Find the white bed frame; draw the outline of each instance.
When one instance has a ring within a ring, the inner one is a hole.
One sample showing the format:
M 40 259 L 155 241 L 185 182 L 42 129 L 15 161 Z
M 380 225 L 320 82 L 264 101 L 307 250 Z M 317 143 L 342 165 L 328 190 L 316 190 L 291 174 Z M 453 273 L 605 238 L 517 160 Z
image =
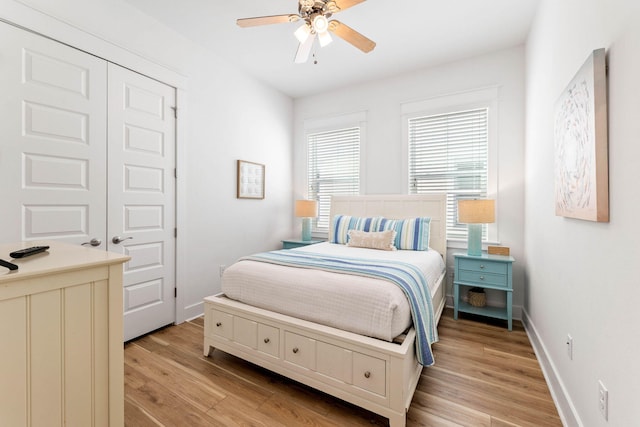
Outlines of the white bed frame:
M 213 348 L 219 349 L 388 418 L 391 427 L 405 427 L 406 415 L 422 371 L 415 355 L 415 330 L 411 329 L 401 344 L 392 343 L 317 324 L 244 304 L 220 294 L 205 298 L 205 322 L 204 355 L 208 357 Z M 340 214 L 359 216 L 383 216 L 387 218 L 403 219 L 422 216 L 431 217 L 430 246 L 440 252 L 446 262 L 446 194 L 431 195 L 345 196 L 332 198 L 331 215 Z M 444 273 L 437 282 L 433 297 L 434 313 L 438 322 L 445 304 Z

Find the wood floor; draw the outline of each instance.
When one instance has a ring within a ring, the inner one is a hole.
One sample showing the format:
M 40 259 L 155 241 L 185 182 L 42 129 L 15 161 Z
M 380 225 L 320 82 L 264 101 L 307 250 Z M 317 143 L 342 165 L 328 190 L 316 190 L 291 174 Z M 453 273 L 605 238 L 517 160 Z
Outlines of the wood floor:
M 162 329 L 125 345 L 125 425 L 130 427 L 165 426 L 388 426 L 386 419 L 275 374 L 217 350 L 208 358 L 203 357 L 203 318 Z M 509 333 L 501 323 L 493 325 L 480 318 L 466 318 L 454 322 L 451 310 L 445 310 L 439 326 L 440 341 L 433 346 L 436 365 L 424 369 L 407 416 L 407 426 L 562 426 L 561 422 L 526 334 L 519 322 L 514 322 L 514 330 Z

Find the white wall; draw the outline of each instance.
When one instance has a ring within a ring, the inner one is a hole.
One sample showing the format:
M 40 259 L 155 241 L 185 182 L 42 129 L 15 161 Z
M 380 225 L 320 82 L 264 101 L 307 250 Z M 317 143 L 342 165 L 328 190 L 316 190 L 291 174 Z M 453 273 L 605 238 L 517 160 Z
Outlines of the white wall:
M 403 170 L 401 103 L 424 100 L 439 96 L 494 86 L 498 87 L 499 98 L 498 109 L 498 187 L 497 214 L 500 243 L 511 248 L 511 253 L 518 261 L 522 261 L 524 245 L 523 201 L 524 103 L 524 47 L 518 47 L 437 67 L 421 70 L 391 78 L 362 84 L 315 96 L 296 99 L 294 105 L 294 180 L 294 191 L 297 197 L 306 196 L 306 152 L 304 136 L 304 120 L 314 118 L 360 111 L 367 111 L 367 124 L 363 166 L 365 173 L 362 184 L 362 194 L 402 194 L 407 178 Z M 514 266 L 514 313 L 518 318 L 523 300 L 524 263 L 517 262 Z M 491 302 L 504 303 L 504 292 L 488 296 Z M 451 249 L 448 262 L 449 270 L 453 268 L 452 253 Z
M 527 44 L 526 220 L 526 316 L 555 392 L 568 425 L 603 426 L 637 426 L 640 419 L 640 323 L 637 318 L 639 282 L 636 269 L 640 258 L 639 236 L 636 227 L 640 205 L 639 181 L 640 133 L 640 17 L 638 1 L 584 0 L 543 0 Z M 554 102 L 593 49 L 606 47 L 609 70 L 609 163 L 610 223 L 599 223 L 563 218 L 554 216 L 553 141 Z M 609 422 L 603 420 L 598 410 L 598 380 L 602 380 L 609 391 Z M 566 349 L 567 333 L 574 338 L 574 359 L 570 362 Z
M 219 291 L 219 265 L 229 265 L 239 257 L 250 253 L 279 247 L 280 240 L 289 236 L 292 228 L 291 170 L 292 158 L 292 100 L 196 45 L 121 0 L 0 0 L 0 18 L 17 23 L 105 58 L 180 87 L 178 97 L 183 100 L 178 121 L 179 142 L 178 153 L 178 302 L 184 318 L 202 313 L 201 298 Z M 236 200 L 236 159 L 266 164 L 266 198 L 262 200 Z

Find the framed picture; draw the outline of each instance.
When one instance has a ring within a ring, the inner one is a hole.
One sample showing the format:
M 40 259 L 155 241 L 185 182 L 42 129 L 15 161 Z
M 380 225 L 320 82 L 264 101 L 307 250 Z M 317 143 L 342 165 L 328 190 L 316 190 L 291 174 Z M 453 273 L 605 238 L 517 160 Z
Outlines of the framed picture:
M 265 181 L 265 165 L 241 160 L 237 160 L 237 198 L 254 199 L 264 199 Z
M 609 222 L 607 99 L 606 62 L 604 49 L 594 50 L 561 95 L 556 105 L 554 129 L 555 157 L 555 214 L 560 216 L 600 222 Z

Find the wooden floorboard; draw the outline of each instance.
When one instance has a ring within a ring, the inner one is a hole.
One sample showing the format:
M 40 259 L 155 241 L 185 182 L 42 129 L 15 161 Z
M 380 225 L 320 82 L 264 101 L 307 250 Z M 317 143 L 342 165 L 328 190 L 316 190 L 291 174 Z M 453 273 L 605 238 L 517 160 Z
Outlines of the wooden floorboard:
M 203 319 L 197 319 L 159 330 L 125 344 L 125 425 L 129 427 L 165 426 L 389 426 L 386 419 L 217 350 L 209 357 L 203 357 Z M 480 318 L 468 317 L 453 321 L 451 310 L 446 309 L 438 328 L 440 341 L 433 346 L 436 365 L 424 369 L 407 416 L 407 427 L 424 426 L 533 427 L 562 425 L 532 348 L 521 324 L 515 320 L 512 332 L 507 331 L 504 324 Z

